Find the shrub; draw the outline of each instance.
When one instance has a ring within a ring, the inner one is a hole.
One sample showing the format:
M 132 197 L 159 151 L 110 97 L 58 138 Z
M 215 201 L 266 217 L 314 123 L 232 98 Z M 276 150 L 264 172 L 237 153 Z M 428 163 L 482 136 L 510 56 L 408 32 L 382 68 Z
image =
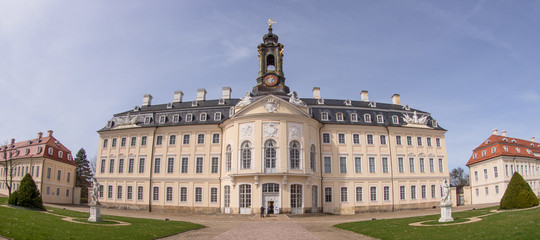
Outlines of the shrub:
M 31 174 L 26 174 L 22 180 L 20 186 L 18 190 L 17 199 L 16 205 L 26 207 L 44 209 L 41 196 L 39 192 L 35 183 L 30 175 Z
M 500 202 L 499 209 L 507 209 L 526 208 L 539 205 L 539 201 L 533 192 L 528 183 L 524 180 L 520 174 L 516 172 L 512 177 L 504 194 Z
M 11 195 L 8 200 L 8 204 L 13 205 L 17 205 L 18 197 L 18 190 L 17 190 L 13 192 L 12 191 Z

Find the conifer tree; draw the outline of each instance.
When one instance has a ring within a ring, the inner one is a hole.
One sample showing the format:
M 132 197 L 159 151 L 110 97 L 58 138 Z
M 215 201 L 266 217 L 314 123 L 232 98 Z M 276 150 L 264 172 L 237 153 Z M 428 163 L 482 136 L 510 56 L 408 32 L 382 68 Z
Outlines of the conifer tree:
M 77 163 L 76 174 L 76 178 L 75 186 L 77 187 L 81 187 L 81 197 L 83 200 L 88 198 L 88 188 L 91 184 L 92 172 L 90 169 L 90 164 L 88 160 L 87 159 L 86 151 L 82 148 L 81 148 L 76 155 L 75 160 L 74 158 L 76 165 Z
M 29 173 L 27 173 L 22 180 L 19 189 L 15 191 L 9 200 L 10 203 L 20 206 L 34 208 L 44 209 L 41 196 L 39 191 L 33 179 Z
M 519 173 L 515 172 L 511 179 L 505 192 L 500 202 L 500 209 L 507 209 L 526 208 L 539 205 L 539 201 L 532 190 L 530 186 L 523 178 Z

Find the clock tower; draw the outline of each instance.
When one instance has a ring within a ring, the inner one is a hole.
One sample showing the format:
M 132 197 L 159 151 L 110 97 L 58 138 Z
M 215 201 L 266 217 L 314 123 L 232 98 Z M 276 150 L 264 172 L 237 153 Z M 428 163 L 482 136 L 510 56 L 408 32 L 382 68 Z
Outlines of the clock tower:
M 282 44 L 278 42 L 278 36 L 272 33 L 272 21 L 269 19 L 269 24 L 268 33 L 264 35 L 262 44 L 258 45 L 259 61 L 259 70 L 257 80 L 257 85 L 254 87 L 252 92 L 256 95 L 272 94 L 281 95 L 286 95 L 290 92 L 289 88 L 285 85 L 285 79 L 282 67 L 283 61 L 283 54 L 284 48 Z

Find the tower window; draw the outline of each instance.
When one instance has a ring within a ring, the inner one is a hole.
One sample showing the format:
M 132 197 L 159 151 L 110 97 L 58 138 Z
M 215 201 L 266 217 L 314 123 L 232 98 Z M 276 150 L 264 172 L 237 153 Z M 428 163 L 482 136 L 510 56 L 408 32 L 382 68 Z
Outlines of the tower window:
M 275 57 L 272 55 L 268 55 L 266 58 L 267 70 L 269 70 L 274 71 L 275 69 Z

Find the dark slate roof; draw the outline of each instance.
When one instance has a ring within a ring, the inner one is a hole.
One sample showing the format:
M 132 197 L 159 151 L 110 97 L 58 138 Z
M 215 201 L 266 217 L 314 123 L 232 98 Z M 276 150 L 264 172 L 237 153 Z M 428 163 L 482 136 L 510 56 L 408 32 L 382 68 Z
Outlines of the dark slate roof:
M 428 112 L 410 108 L 406 106 L 385 103 L 332 99 L 325 99 L 301 98 L 311 110 L 311 116 L 324 124 L 368 125 L 377 126 L 399 126 L 406 125 L 402 118 L 404 113 L 412 114 L 416 111 L 419 116 L 427 115 L 427 127 L 433 127 L 433 119 Z M 218 124 L 230 117 L 229 112 L 230 108 L 235 106 L 241 99 L 227 99 L 225 100 L 211 100 L 187 102 L 163 104 L 157 105 L 138 107 L 136 109 L 115 114 L 113 119 L 103 128 L 98 132 L 111 130 L 109 123 L 117 124 L 114 120 L 120 118 L 126 118 L 127 115 L 134 119 L 137 115 L 136 126 L 145 127 L 189 125 L 214 124 Z M 364 122 L 364 114 L 369 114 L 371 117 L 371 122 Z M 324 112 L 328 113 L 328 120 L 322 120 L 320 114 Z M 343 121 L 337 121 L 336 117 L 338 113 L 343 113 Z M 351 121 L 351 114 L 356 113 L 358 117 L 358 121 Z M 384 122 L 378 124 L 377 119 L 378 114 L 383 116 Z M 200 116 L 201 113 L 206 113 L 207 117 L 206 121 L 201 121 Z M 214 115 L 219 112 L 221 115 L 221 120 L 215 120 Z M 392 120 L 393 115 L 398 117 L 399 123 L 395 124 Z M 255 96 L 251 98 L 253 102 L 265 96 Z M 186 121 L 187 114 L 192 114 L 192 121 Z M 178 122 L 173 122 L 174 114 L 179 116 Z M 285 96 L 275 96 L 288 101 L 289 97 Z M 446 130 L 438 125 L 433 129 L 442 130 Z M 160 124 L 160 118 L 165 115 L 165 121 Z M 325 103 L 320 104 L 321 100 Z

